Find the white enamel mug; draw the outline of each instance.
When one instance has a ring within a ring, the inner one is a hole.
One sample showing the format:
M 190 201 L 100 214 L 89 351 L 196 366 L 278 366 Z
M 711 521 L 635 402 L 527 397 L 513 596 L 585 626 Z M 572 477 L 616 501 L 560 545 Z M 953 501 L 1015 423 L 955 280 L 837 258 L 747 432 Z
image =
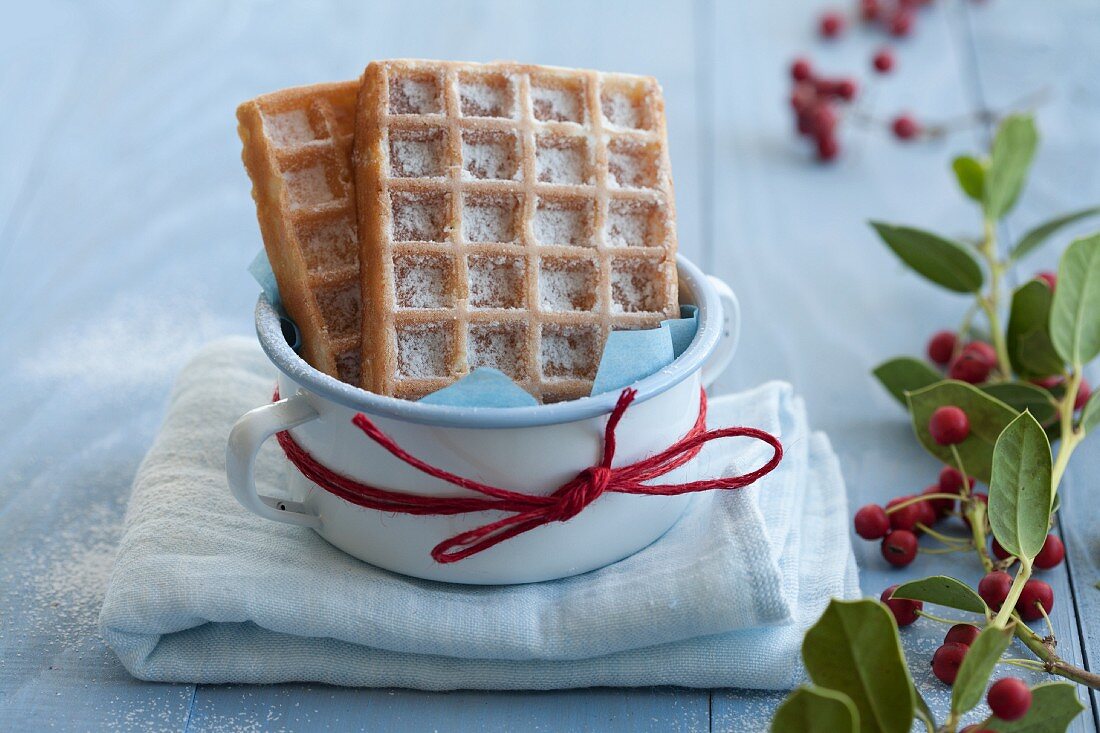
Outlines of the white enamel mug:
M 381 568 L 424 579 L 471 584 L 504 584 L 537 582 L 583 573 L 625 558 L 653 542 L 676 523 L 693 496 L 639 496 L 607 492 L 570 520 L 541 526 L 456 562 L 440 564 L 429 554 L 442 540 L 502 518 L 503 512 L 487 511 L 451 516 L 414 516 L 361 508 L 313 484 L 288 462 L 290 500 L 258 495 L 254 480 L 254 461 L 263 442 L 286 429 L 303 448 L 327 468 L 362 483 L 389 490 L 434 496 L 481 496 L 415 470 L 372 442 L 351 421 L 361 411 L 407 452 L 431 465 L 481 482 L 530 494 L 547 495 L 600 460 L 605 422 L 619 395 L 617 391 L 555 404 L 513 408 L 464 408 L 425 404 L 377 395 L 344 383 L 309 366 L 287 345 L 277 313 L 263 296 L 256 307 L 257 332 L 263 349 L 278 369 L 280 401 L 258 407 L 243 416 L 232 429 L 227 448 L 227 474 L 232 493 L 245 508 L 264 518 L 311 528 L 330 543 L 353 556 Z M 708 386 L 727 366 L 736 347 L 740 317 L 736 297 L 724 282 L 705 275 L 681 255 L 678 259 L 681 301 L 699 306 L 697 333 L 686 351 L 669 366 L 635 383 L 638 395 L 619 423 L 614 466 L 629 464 L 672 445 L 690 430 L 698 417 L 700 387 Z M 661 484 L 701 479 L 701 460 L 694 460 L 661 478 Z

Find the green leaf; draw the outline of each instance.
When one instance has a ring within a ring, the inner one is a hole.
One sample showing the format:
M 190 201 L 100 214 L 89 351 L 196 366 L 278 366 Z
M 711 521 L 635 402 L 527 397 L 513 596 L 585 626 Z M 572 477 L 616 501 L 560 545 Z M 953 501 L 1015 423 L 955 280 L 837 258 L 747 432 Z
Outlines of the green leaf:
M 994 450 L 992 474 L 989 486 L 988 515 L 994 536 L 1003 548 L 1013 555 L 1033 559 L 1041 549 L 1046 539 L 1053 496 L 1052 485 L 1052 459 L 1049 441 L 1043 429 L 1030 413 L 1024 412 L 1006 428 L 998 439 Z
M 927 724 L 927 730 L 935 730 L 937 726 L 935 718 L 926 701 L 919 691 L 914 686 L 914 693 L 916 704 L 915 712 L 917 716 Z
M 865 733 L 908 733 L 914 714 L 914 690 L 909 672 L 904 661 L 893 616 L 884 605 L 874 600 L 841 601 L 833 599 L 822 616 L 805 634 L 802 650 L 805 666 L 812 681 L 817 685 L 846 694 L 855 704 L 859 712 L 860 730 Z
M 964 245 L 922 230 L 872 221 L 871 225 L 883 240 L 905 264 L 932 282 L 952 291 L 962 293 L 979 293 L 984 282 L 984 276 L 978 261 Z
M 932 576 L 902 584 L 893 592 L 892 597 L 923 601 L 978 614 L 985 614 L 987 610 L 986 604 L 976 592 L 964 583 L 948 576 Z
M 1057 409 L 1049 392 L 1031 383 L 1015 381 L 1009 382 L 990 383 L 980 386 L 981 390 L 1010 406 L 1018 412 L 1030 411 L 1037 421 L 1045 425 L 1055 418 L 1057 414 Z
M 1100 424 L 1100 388 L 1093 393 L 1083 409 L 1079 425 L 1081 430 L 1085 433 L 1089 433 Z
M 955 158 L 952 164 L 959 186 L 968 197 L 980 203 L 983 199 L 985 168 L 981 162 L 970 156 L 963 155 Z
M 1070 724 L 1084 708 L 1077 696 L 1075 685 L 1064 682 L 1049 682 L 1032 687 L 1032 703 L 1027 713 L 1022 717 L 1014 721 L 991 720 L 987 727 L 1000 733 L 1064 733 Z
M 1100 354 L 1100 233 L 1089 237 L 1075 240 L 1064 253 L 1060 261 L 1058 279 L 1051 310 L 1050 331 L 1052 342 L 1059 355 L 1071 365 L 1078 366 L 1087 363 Z
M 980 702 L 994 668 L 1013 639 L 1013 632 L 1009 629 L 989 626 L 982 630 L 967 652 L 959 669 L 953 686 L 951 706 L 952 712 L 959 715 L 970 710 Z
M 1064 227 L 1083 219 L 1100 214 L 1100 207 L 1091 207 L 1057 217 L 1041 224 L 1028 231 L 1018 242 L 1010 254 L 1010 261 L 1017 260 L 1029 254 L 1043 244 L 1054 234 Z
M 771 724 L 771 730 L 780 733 L 855 733 L 859 730 L 858 711 L 851 699 L 842 693 L 816 686 L 804 686 L 793 691 L 779 707 Z
M 943 380 L 943 375 L 923 360 L 910 357 L 897 357 L 881 364 L 873 369 L 873 374 L 892 396 L 905 407 L 907 403 L 905 393 L 917 390 Z
M 995 221 L 1000 219 L 1012 209 L 1024 185 L 1038 142 L 1038 135 L 1031 115 L 1010 115 L 1001 124 L 996 134 L 992 147 L 989 166 L 985 176 L 984 207 L 987 217 Z
M 1007 349 L 1014 370 L 1022 377 L 1044 377 L 1064 372 L 1064 363 L 1051 342 L 1049 327 L 1053 294 L 1046 284 L 1037 280 L 1031 280 L 1017 289 L 1013 295 L 1006 335 Z
M 928 423 L 932 414 L 938 407 L 952 405 L 960 407 L 967 413 L 970 423 L 970 435 L 966 440 L 955 446 L 969 475 L 987 483 L 990 479 L 994 446 L 1003 429 L 1017 417 L 1017 412 L 1009 406 L 972 385 L 952 380 L 946 380 L 909 394 L 908 399 L 911 418 L 916 435 L 925 449 L 945 464 L 954 465 L 954 459 L 950 447 L 941 446 L 934 441 L 928 431 Z

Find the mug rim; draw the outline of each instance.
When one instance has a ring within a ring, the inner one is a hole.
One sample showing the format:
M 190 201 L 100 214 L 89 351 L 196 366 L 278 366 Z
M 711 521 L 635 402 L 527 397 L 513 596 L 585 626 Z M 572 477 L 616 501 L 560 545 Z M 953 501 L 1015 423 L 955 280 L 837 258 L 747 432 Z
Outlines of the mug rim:
M 289 379 L 309 393 L 365 414 L 432 426 L 468 428 L 519 428 L 551 425 L 578 421 L 611 413 L 618 399 L 621 390 L 606 391 L 600 394 L 546 405 L 514 407 L 476 407 L 429 404 L 376 394 L 343 382 L 312 367 L 291 348 L 283 333 L 280 315 L 262 292 L 255 308 L 256 331 L 262 349 L 275 366 Z M 637 393 L 635 402 L 639 403 L 660 395 L 701 369 L 706 359 L 718 344 L 724 327 L 721 303 L 717 292 L 700 269 L 681 254 L 676 254 L 680 287 L 687 287 L 689 298 L 698 309 L 697 330 L 687 349 L 668 366 L 632 384 Z

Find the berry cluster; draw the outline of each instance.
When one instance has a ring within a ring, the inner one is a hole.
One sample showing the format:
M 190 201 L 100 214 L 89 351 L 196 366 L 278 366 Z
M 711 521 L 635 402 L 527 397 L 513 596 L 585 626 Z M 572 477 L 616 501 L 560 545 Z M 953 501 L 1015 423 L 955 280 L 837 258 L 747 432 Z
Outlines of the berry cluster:
M 818 158 L 823 161 L 833 159 L 840 152 L 836 131 L 839 119 L 836 104 L 851 102 L 857 96 L 858 86 L 852 78 L 827 78 L 816 75 L 808 59 L 800 58 L 791 63 L 791 75 L 794 85 L 790 101 L 796 117 L 796 127 L 799 134 L 814 141 Z
M 1053 591 L 1049 584 L 1037 579 L 1028 579 L 1014 608 L 1024 620 L 1038 620 L 1050 611 L 1054 602 Z M 978 586 L 978 593 L 991 609 L 999 610 L 1007 598 L 1013 581 L 1012 576 L 1003 570 L 995 570 L 983 577 Z M 1053 539 L 1061 548 L 1061 541 L 1050 534 L 1047 541 L 1048 546 Z
M 963 344 L 954 332 L 944 330 L 933 335 L 927 346 L 927 355 L 932 362 L 946 370 L 948 378 L 975 384 L 985 383 L 997 368 L 997 355 L 993 347 L 985 341 L 977 340 Z
M 937 482 L 927 487 L 916 495 L 904 495 L 890 500 L 885 507 L 875 504 L 866 505 L 857 511 L 854 518 L 855 532 L 866 540 L 881 540 L 881 552 L 886 561 L 897 567 L 908 566 L 915 558 L 918 551 L 918 535 L 926 533 L 944 541 L 950 547 L 961 550 L 960 541 L 940 534 L 931 528 L 938 522 L 952 515 L 959 515 L 969 524 L 969 506 L 975 503 L 987 503 L 987 494 L 973 491 L 974 480 L 965 480 L 963 474 L 954 467 L 946 466 L 940 472 Z M 952 445 L 963 442 L 970 434 L 969 419 L 964 411 L 954 406 L 942 406 L 935 411 L 929 420 L 929 432 L 940 445 Z M 956 512 L 956 504 L 962 510 Z
M 982 340 L 974 340 L 964 343 L 954 331 L 943 330 L 934 334 L 927 343 L 926 352 L 930 362 L 944 369 L 948 378 L 974 384 L 983 384 L 997 373 L 998 356 L 992 345 Z M 1074 405 L 1075 411 L 1083 409 L 1091 395 L 1091 387 L 1087 380 L 1082 380 Z M 1062 385 L 1063 377 L 1058 376 L 1034 380 L 1034 384 L 1048 390 L 1054 390 Z M 1057 284 L 1057 274 L 1043 270 L 1035 275 L 1035 279 L 1046 284 L 1053 293 Z
M 945 684 L 953 685 L 966 655 L 982 631 L 976 625 L 959 623 L 951 626 L 944 638 L 943 644 L 936 650 L 931 661 L 931 667 L 934 675 Z M 1004 721 L 1018 720 L 1029 711 L 1033 696 L 1026 683 L 1017 678 L 1004 678 L 996 682 L 989 688 L 986 699 L 994 718 Z M 922 601 L 896 598 L 892 595 L 899 586 L 894 585 L 884 590 L 880 598 L 893 614 L 899 626 L 906 626 L 915 622 L 923 608 Z M 971 724 L 959 733 L 983 733 L 986 729 Z
M 918 10 L 923 6 L 931 5 L 933 0 L 859 0 L 857 10 L 858 19 L 870 28 L 876 28 L 892 36 L 899 38 L 909 36 L 914 29 Z M 848 18 L 843 12 L 836 10 L 827 10 L 820 15 L 818 21 L 818 31 L 820 36 L 826 39 L 834 39 L 840 37 L 850 24 Z
M 837 101 L 852 102 L 860 85 L 851 77 L 829 79 L 816 77 L 809 59 L 801 57 L 793 61 L 790 72 L 794 87 L 791 94 L 791 105 L 795 115 L 798 134 L 812 141 L 819 160 L 828 161 L 836 157 L 840 150 L 837 134 L 839 119 L 836 106 Z M 866 26 L 879 29 L 896 38 L 908 36 L 913 30 L 917 10 L 922 6 L 931 4 L 931 0 L 859 0 L 856 16 Z M 818 17 L 817 30 L 821 38 L 832 40 L 841 37 L 851 24 L 848 15 L 836 10 L 828 10 Z M 899 114 L 889 121 L 888 128 L 897 139 L 905 141 L 918 138 L 925 130 L 911 114 Z M 897 64 L 893 50 L 888 47 L 880 47 L 873 54 L 870 61 L 871 71 L 880 75 L 891 73 Z
M 932 0 L 898 0 L 894 2 L 882 2 L 882 0 L 858 0 L 860 18 L 866 23 L 876 25 L 891 35 L 897 37 L 904 37 L 909 35 L 913 30 L 916 19 L 916 12 L 921 6 L 930 5 Z

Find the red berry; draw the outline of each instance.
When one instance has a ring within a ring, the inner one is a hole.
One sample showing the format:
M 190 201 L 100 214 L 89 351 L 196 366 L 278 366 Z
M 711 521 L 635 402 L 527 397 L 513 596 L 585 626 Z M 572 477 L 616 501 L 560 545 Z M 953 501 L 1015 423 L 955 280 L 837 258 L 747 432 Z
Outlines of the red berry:
M 1057 375 L 1029 380 L 1034 384 L 1048 391 L 1064 383 L 1063 377 Z
M 921 521 L 925 517 L 917 502 L 894 509 L 888 503 L 890 524 L 892 529 L 897 530 L 906 530 L 913 531 L 917 523 Z M 914 497 L 906 496 L 892 500 L 892 503 L 899 503 L 906 500 L 912 499 Z
M 1053 591 L 1049 584 L 1037 579 L 1030 579 L 1025 584 L 1016 605 L 1016 609 L 1023 619 L 1031 621 L 1042 618 L 1043 614 L 1039 609 L 1040 604 L 1048 614 L 1052 608 L 1054 600 Z
M 880 10 L 880 8 L 878 0 L 860 0 L 860 12 L 861 18 L 865 21 L 872 21 L 878 18 Z
M 963 487 L 963 478 L 961 473 L 956 469 L 946 465 L 941 471 L 938 478 L 937 487 L 940 492 L 961 495 Z M 973 482 L 971 479 L 969 487 L 973 488 Z
M 1010 553 L 1001 546 L 998 541 L 994 538 L 991 546 L 992 554 L 999 560 L 1004 560 L 1012 557 Z
M 884 509 L 876 504 L 870 504 L 860 508 L 855 514 L 854 523 L 856 533 L 861 537 L 868 540 L 879 539 L 886 536 L 890 529 L 890 520 Z
M 961 351 L 962 355 L 972 356 L 981 359 L 993 367 L 997 365 L 997 355 L 995 349 L 988 343 L 981 341 L 972 341 L 964 346 Z
M 893 593 L 899 586 L 894 584 L 881 593 L 880 599 L 889 609 L 894 616 L 899 627 L 910 625 L 919 618 L 918 611 L 923 609 L 923 602 L 917 600 L 903 599 L 896 599 L 891 597 Z
M 978 724 L 972 724 L 960 729 L 959 733 L 995 733 L 997 732 L 986 728 L 980 728 Z
M 884 558 L 890 564 L 899 567 L 907 566 L 916 558 L 918 543 L 916 535 L 912 531 L 901 529 L 890 532 L 883 540 L 881 546 L 881 551 Z
M 961 353 L 950 365 L 948 369 L 948 378 L 974 384 L 980 384 L 987 381 L 993 366 L 984 359 L 972 353 Z
M 905 37 L 911 32 L 913 21 L 913 14 L 907 10 L 903 9 L 898 9 L 890 19 L 888 28 L 890 33 L 897 37 Z
M 837 81 L 834 87 L 834 91 L 837 96 L 846 101 L 850 101 L 854 99 L 858 90 L 858 84 L 852 79 L 847 78 Z
M 835 136 L 830 133 L 825 135 L 821 135 L 816 138 L 818 159 L 822 161 L 830 161 L 836 158 L 839 153 L 839 144 Z
M 821 136 L 831 135 L 836 127 L 837 117 L 832 105 L 824 102 L 819 104 L 814 108 L 810 112 L 813 130 L 816 135 Z
M 970 425 L 967 413 L 957 406 L 941 406 L 934 411 L 929 421 L 929 432 L 936 443 L 942 446 L 955 445 L 962 442 L 970 435 Z
M 959 494 L 963 486 L 963 476 L 957 469 L 951 466 L 945 466 L 941 471 L 939 475 L 939 487 L 941 492 Z M 971 489 L 974 485 L 974 481 L 972 478 L 968 481 Z
M 798 113 L 805 113 L 811 110 L 816 104 L 818 100 L 818 94 L 815 84 L 808 82 L 802 82 L 795 85 L 791 95 L 790 102 L 793 110 Z
M 957 677 L 958 670 L 969 648 L 967 645 L 951 642 L 939 646 L 932 659 L 932 669 L 935 676 L 947 685 L 952 685 Z
M 812 76 L 812 67 L 810 63 L 807 59 L 799 57 L 794 60 L 791 65 L 790 73 L 793 80 L 799 82 L 809 80 Z
M 998 610 L 1007 598 L 1013 581 L 1012 576 L 1004 571 L 994 571 L 983 577 L 978 586 L 978 594 L 992 610 Z
M 956 347 L 957 337 L 954 331 L 943 330 L 935 333 L 929 341 L 927 347 L 927 353 L 929 358 L 935 363 L 942 366 L 946 366 L 950 361 Z
M 1074 405 L 1074 409 L 1075 411 L 1083 409 L 1090 398 L 1092 393 L 1090 384 L 1086 380 L 1082 379 L 1080 383 Z
M 835 11 L 827 11 L 821 15 L 819 22 L 819 31 L 821 35 L 826 38 L 834 38 L 838 36 L 844 28 L 845 22 L 843 15 Z
M 930 527 L 939 519 L 939 515 L 933 501 L 925 500 L 913 505 L 918 508 L 919 518 L 919 522 L 926 527 Z M 923 493 L 931 493 L 926 489 Z M 937 489 L 939 487 L 929 487 Z
M 1046 539 L 1042 548 L 1033 561 L 1036 567 L 1042 569 L 1049 569 L 1055 567 L 1061 563 L 1065 556 L 1065 550 L 1063 542 L 1055 535 L 1049 534 Z
M 1025 682 L 1018 678 L 1011 677 L 1000 679 L 989 688 L 987 695 L 987 702 L 994 716 L 1002 720 L 1011 721 L 1021 718 L 1028 712 L 1032 702 L 1032 693 Z
M 815 132 L 814 123 L 813 108 L 800 112 L 796 115 L 797 129 L 798 133 L 804 136 L 811 135 Z
M 1042 271 L 1036 274 L 1036 279 L 1045 282 L 1052 292 L 1056 289 L 1057 281 L 1057 277 L 1056 273 L 1048 271 Z
M 949 630 L 944 639 L 944 643 L 959 643 L 970 647 L 981 631 L 976 626 L 969 624 L 956 624 Z
M 920 124 L 911 116 L 907 114 L 903 114 L 896 116 L 892 123 L 892 130 L 894 135 L 901 140 L 910 140 L 916 137 L 920 134 L 921 128 Z
M 876 52 L 873 57 L 872 63 L 875 70 L 880 73 L 888 73 L 894 68 L 895 60 L 892 50 L 883 48 Z
M 928 500 L 921 503 L 930 506 L 934 513 L 935 521 L 944 517 L 954 508 L 954 501 L 950 499 L 937 498 Z M 922 491 L 922 495 L 935 494 L 942 493 L 938 484 L 928 486 Z M 925 524 L 931 524 L 926 521 Z

